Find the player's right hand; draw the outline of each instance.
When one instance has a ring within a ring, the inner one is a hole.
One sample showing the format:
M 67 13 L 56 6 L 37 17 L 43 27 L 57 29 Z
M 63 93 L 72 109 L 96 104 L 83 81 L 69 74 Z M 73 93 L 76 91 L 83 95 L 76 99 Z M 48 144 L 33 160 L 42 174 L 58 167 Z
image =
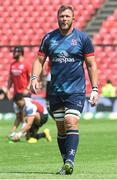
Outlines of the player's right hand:
M 13 132 L 8 135 L 8 139 L 12 140 L 12 139 L 16 134 L 16 132 Z
M 37 94 L 38 94 L 40 89 L 40 85 L 38 81 L 38 79 L 34 79 L 30 81 L 32 82 L 31 83 L 30 88 L 32 93 Z

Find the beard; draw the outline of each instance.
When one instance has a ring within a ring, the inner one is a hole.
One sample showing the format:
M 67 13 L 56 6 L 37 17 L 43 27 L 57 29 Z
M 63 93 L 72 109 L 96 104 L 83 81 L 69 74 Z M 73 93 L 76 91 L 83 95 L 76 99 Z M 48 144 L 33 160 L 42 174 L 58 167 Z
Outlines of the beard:
M 19 60 L 20 55 L 19 57 L 19 55 L 14 55 L 13 58 L 17 60 Z
M 68 32 L 72 26 L 72 22 L 66 24 L 59 21 L 58 20 L 59 27 L 61 31 Z

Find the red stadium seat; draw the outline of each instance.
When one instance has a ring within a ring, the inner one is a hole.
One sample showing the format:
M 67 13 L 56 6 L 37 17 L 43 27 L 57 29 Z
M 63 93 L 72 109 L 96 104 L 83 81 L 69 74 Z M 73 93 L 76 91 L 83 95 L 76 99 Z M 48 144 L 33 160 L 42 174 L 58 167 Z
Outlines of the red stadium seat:
M 93 2 L 93 6 L 97 9 L 101 7 L 102 3 L 106 0 L 103 1 L 97 0 L 93 1 L 91 2 Z
M 117 47 L 116 49 L 117 41 L 117 23 L 116 14 L 114 11 L 113 15 L 109 16 L 103 23 L 100 29 L 99 33 L 97 37 L 95 36 L 93 37 L 93 41 L 95 41 L 95 44 L 98 44 L 99 40 L 103 37 L 102 41 L 100 45 L 105 45 L 103 49 L 103 53 L 100 54 L 96 53 L 96 54 L 98 61 L 98 66 L 100 70 L 99 72 L 100 74 L 101 85 L 105 84 L 104 83 L 104 79 L 106 83 L 106 80 L 109 78 L 111 78 L 112 81 L 115 85 L 117 88 L 117 78 L 116 74 L 117 66 Z M 111 46 L 114 45 L 116 46 Z
M 96 13 L 97 7 L 101 5 L 104 1 L 105 0 L 94 0 L 96 1 L 88 0 L 63 0 L 58 0 L 54 1 L 50 0 L 19 0 L 15 1 L 11 0 L 1 1 L 0 6 L 0 44 L 1 46 L 8 45 L 39 45 L 42 38 L 44 34 L 50 31 L 54 28 L 58 28 L 57 19 L 57 10 L 60 5 L 64 3 L 70 4 L 74 6 L 75 7 L 75 11 L 76 23 L 75 22 L 76 27 L 80 29 L 81 30 L 85 27 L 91 16 L 92 16 Z M 11 63 L 12 59 L 12 53 L 8 52 L 4 50 L 3 51 L 1 50 L 3 53 L 0 53 L 0 59 L 2 63 L 7 64 L 9 62 L 7 60 L 9 56 L 9 58 Z M 97 37 L 96 42 L 101 43 L 102 43 L 102 38 Z M 32 60 L 34 57 L 33 50 L 30 54 Z M 37 49 L 36 48 L 35 52 L 39 50 Z
M 30 28 L 34 29 L 33 26 L 36 26 L 36 28 L 40 29 L 45 23 L 45 27 L 43 30 L 43 34 L 44 34 L 53 28 L 57 26 L 57 23 L 55 22 L 57 14 L 56 10 L 59 8 L 57 7 L 63 3 L 63 2 L 63 0 L 57 0 L 57 1 L 53 3 L 52 1 L 48 0 L 45 1 L 41 0 L 42 1 L 35 0 L 35 4 L 33 0 L 26 0 L 25 2 L 22 0 L 18 1 L 10 1 L 6 2 L 6 0 L 3 4 L 3 6 L 0 6 L 0 12 L 5 12 L 0 15 L 3 15 L 3 20 L 9 24 L 10 24 L 10 26 L 13 30 L 13 35 L 19 29 L 23 29 L 24 34 L 26 34 Z M 73 2 L 70 0 L 66 0 L 64 3 L 70 3 L 76 6 L 77 4 L 78 6 L 78 10 L 77 12 L 77 7 L 75 11 L 77 13 L 77 17 L 79 20 L 79 16 L 81 18 L 80 21 L 81 22 L 77 25 L 82 29 L 85 25 L 88 20 L 89 20 L 90 16 L 94 10 L 93 4 L 89 3 L 92 1 L 90 0 L 85 0 L 85 2 L 80 0 L 74 0 Z M 85 4 L 87 4 L 86 8 L 87 8 L 85 12 L 84 9 Z M 38 23 L 38 27 L 36 23 L 36 25 L 35 24 L 36 20 Z M 7 5 L 7 3 L 9 5 L 9 9 Z M 42 17 L 42 12 L 43 14 L 43 20 Z M 20 35 L 22 34 L 20 30 Z M 3 23 L 4 21 L 0 21 Z M 12 36 L 11 32 L 10 35 Z M 83 14 L 84 11 L 84 16 Z M 39 20 L 38 18 L 39 16 Z
M 93 38 L 93 43 L 96 44 L 101 44 L 102 42 L 102 38 L 99 34 L 95 34 Z

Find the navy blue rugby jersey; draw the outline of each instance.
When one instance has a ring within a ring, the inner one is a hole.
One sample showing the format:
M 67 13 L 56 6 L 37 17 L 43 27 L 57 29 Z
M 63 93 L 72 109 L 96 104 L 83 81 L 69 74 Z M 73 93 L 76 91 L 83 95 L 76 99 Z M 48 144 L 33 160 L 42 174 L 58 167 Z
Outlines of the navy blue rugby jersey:
M 45 35 L 43 39 L 39 49 L 39 53 L 41 53 L 49 57 L 50 62 L 51 66 L 51 79 L 50 94 L 54 95 L 55 94 L 60 94 L 85 93 L 85 76 L 83 67 L 83 63 L 85 59 L 86 56 L 90 56 L 94 55 L 94 49 L 90 39 L 84 32 L 80 32 L 80 31 L 74 28 L 72 32 L 68 36 L 64 36 L 60 33 L 59 29 L 57 29 Z

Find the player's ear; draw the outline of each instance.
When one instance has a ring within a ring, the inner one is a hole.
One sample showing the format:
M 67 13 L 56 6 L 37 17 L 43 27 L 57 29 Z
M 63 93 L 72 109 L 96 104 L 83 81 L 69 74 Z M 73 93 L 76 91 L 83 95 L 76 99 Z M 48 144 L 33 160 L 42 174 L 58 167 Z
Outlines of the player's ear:
M 75 20 L 75 17 L 73 15 L 73 20 Z

